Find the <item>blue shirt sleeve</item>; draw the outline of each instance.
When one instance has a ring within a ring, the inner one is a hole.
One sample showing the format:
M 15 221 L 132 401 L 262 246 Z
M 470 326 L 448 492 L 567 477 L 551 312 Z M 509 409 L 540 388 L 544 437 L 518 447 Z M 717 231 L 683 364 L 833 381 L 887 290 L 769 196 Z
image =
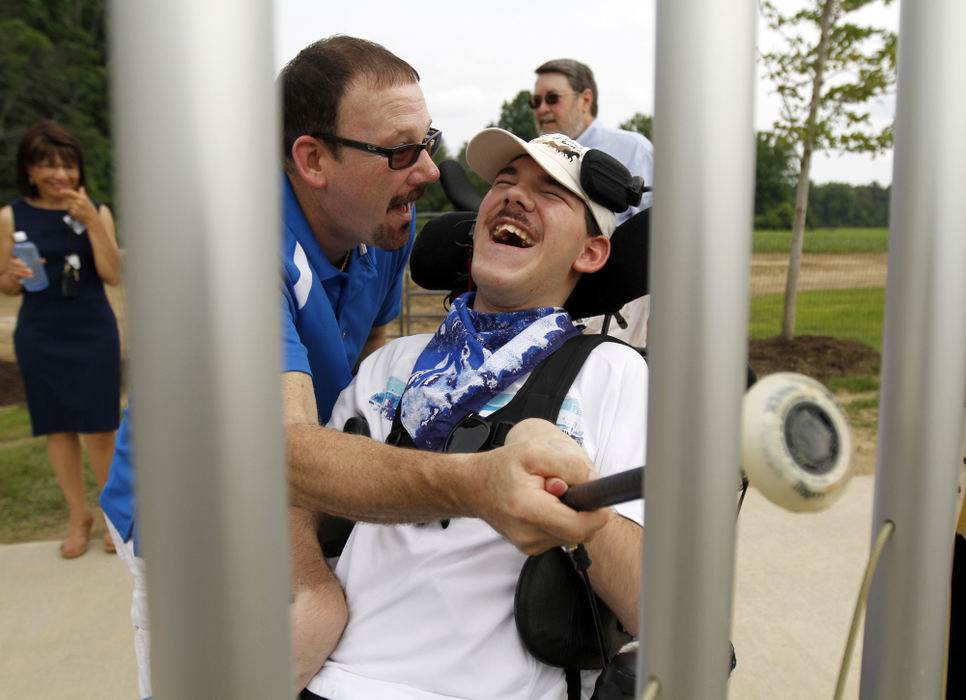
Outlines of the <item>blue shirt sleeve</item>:
M 283 357 L 282 372 L 296 371 L 303 372 L 312 376 L 311 366 L 308 357 L 308 352 L 300 337 L 295 325 L 295 301 L 291 295 L 291 290 L 283 284 L 281 299 L 281 330 Z
M 133 397 L 129 397 L 129 406 L 124 409 L 123 417 L 116 435 L 114 451 L 107 481 L 99 497 L 99 502 L 105 514 L 126 542 L 134 537 L 135 554 L 140 555 L 140 549 L 135 514 L 136 509 L 135 494 L 135 471 L 133 451 L 133 439 L 132 416 Z

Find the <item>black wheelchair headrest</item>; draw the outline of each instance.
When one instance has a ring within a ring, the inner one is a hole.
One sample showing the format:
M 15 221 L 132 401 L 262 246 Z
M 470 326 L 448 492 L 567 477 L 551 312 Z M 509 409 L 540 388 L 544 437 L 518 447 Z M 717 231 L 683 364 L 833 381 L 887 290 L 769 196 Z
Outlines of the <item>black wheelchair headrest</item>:
M 580 185 L 592 200 L 617 213 L 624 212 L 630 206 L 636 206 L 640 203 L 643 193 L 651 191 L 651 187 L 646 187 L 642 177 L 632 175 L 622 163 L 607 153 L 598 149 L 590 149 L 584 154 L 580 171 Z
M 476 192 L 467 173 L 457 161 L 450 159 L 443 159 L 438 164 L 440 175 L 440 182 L 446 196 L 458 211 L 474 211 L 478 210 L 483 198 Z
M 648 293 L 649 210 L 643 210 L 619 225 L 611 238 L 611 254 L 605 266 L 596 273 L 583 275 L 564 306 L 575 319 L 616 312 L 626 303 Z M 452 292 L 461 292 L 471 290 L 470 273 L 473 231 L 477 213 L 463 211 L 440 215 L 427 222 L 415 240 L 410 259 L 410 273 L 414 282 L 425 289 Z

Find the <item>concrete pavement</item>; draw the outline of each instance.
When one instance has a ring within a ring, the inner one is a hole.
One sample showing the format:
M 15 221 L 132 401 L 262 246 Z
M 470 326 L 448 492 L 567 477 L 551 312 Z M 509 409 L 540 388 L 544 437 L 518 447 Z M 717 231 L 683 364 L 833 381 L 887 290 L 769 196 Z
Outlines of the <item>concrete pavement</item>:
M 754 489 L 749 490 L 739 522 L 733 639 L 739 663 L 728 684 L 731 700 L 813 700 L 832 697 L 856 598 L 870 547 L 873 477 L 854 477 L 842 499 L 827 511 L 819 514 L 791 514 L 769 503 Z M 68 562 L 59 558 L 57 541 L 0 546 L 0 700 L 132 700 L 138 697 L 132 633 L 128 615 L 132 578 L 116 556 L 104 554 L 99 540 L 93 540 L 88 554 Z M 846 698 L 857 698 L 861 648 L 861 635 L 852 664 Z
M 59 541 L 48 541 L 0 546 L 0 700 L 133 700 L 137 698 L 137 675 L 129 613 L 132 577 L 116 555 L 104 553 L 101 538 L 95 538 L 85 555 L 73 560 L 63 560 L 59 554 Z
M 731 700 L 816 700 L 833 698 L 854 609 L 871 548 L 871 522 L 874 480 L 873 476 L 853 477 L 842 498 L 825 512 L 811 514 L 793 514 L 772 504 L 753 488 L 749 490 L 739 518 L 733 634 L 738 664 L 729 683 Z M 858 698 L 862 645 L 861 629 L 853 653 L 844 698 Z

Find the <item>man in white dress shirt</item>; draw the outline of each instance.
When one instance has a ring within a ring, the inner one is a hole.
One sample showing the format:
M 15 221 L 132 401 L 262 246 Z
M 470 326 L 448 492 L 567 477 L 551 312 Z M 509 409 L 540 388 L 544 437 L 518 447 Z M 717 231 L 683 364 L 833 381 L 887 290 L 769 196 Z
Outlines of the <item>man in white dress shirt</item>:
M 598 118 L 598 92 L 593 73 L 587 65 L 573 59 L 556 59 L 544 63 L 536 69 L 537 78 L 530 104 L 539 134 L 563 133 L 584 146 L 601 150 L 616 158 L 635 176 L 643 176 L 646 186 L 653 186 L 653 145 L 643 134 L 605 126 Z M 649 295 L 631 301 L 621 309 L 621 314 L 627 322 L 627 329 L 622 329 L 612 322 L 609 333 L 636 347 L 644 347 L 647 343 L 647 325 L 649 314 Z M 652 204 L 652 193 L 645 193 L 639 205 L 617 214 L 618 224 Z M 584 320 L 590 332 L 599 332 L 602 324 L 602 316 Z

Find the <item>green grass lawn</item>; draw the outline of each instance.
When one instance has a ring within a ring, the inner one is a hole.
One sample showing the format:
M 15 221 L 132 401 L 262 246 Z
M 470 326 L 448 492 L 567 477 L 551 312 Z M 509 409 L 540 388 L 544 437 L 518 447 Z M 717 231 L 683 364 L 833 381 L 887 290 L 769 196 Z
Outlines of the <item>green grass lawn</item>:
M 32 437 L 29 416 L 25 406 L 0 407 L 0 543 L 7 543 L 58 538 L 64 534 L 68 515 L 67 507 L 47 458 L 45 437 Z M 98 491 L 96 482 L 85 461 L 85 478 L 89 503 L 95 505 Z
M 854 340 L 875 348 L 881 352 L 884 320 L 885 288 L 860 288 L 854 289 L 801 292 L 797 295 L 795 335 L 822 335 Z M 853 427 L 874 431 L 877 425 L 879 393 L 879 376 L 831 376 L 823 380 L 833 393 L 846 392 L 854 397 L 844 401 L 843 406 Z M 784 293 L 751 298 L 749 335 L 752 339 L 773 337 L 780 334 L 784 300 Z
M 823 335 L 859 341 L 881 351 L 884 316 L 885 288 L 859 288 L 854 289 L 801 292 L 797 295 L 795 331 L 796 335 Z M 784 293 L 754 297 L 751 302 L 749 333 L 750 338 L 757 339 L 778 336 L 781 330 L 784 300 Z
M 805 230 L 803 242 L 803 253 L 887 253 L 888 228 L 857 229 L 837 228 Z M 753 233 L 753 252 L 758 253 L 790 253 L 791 231 L 760 230 Z

